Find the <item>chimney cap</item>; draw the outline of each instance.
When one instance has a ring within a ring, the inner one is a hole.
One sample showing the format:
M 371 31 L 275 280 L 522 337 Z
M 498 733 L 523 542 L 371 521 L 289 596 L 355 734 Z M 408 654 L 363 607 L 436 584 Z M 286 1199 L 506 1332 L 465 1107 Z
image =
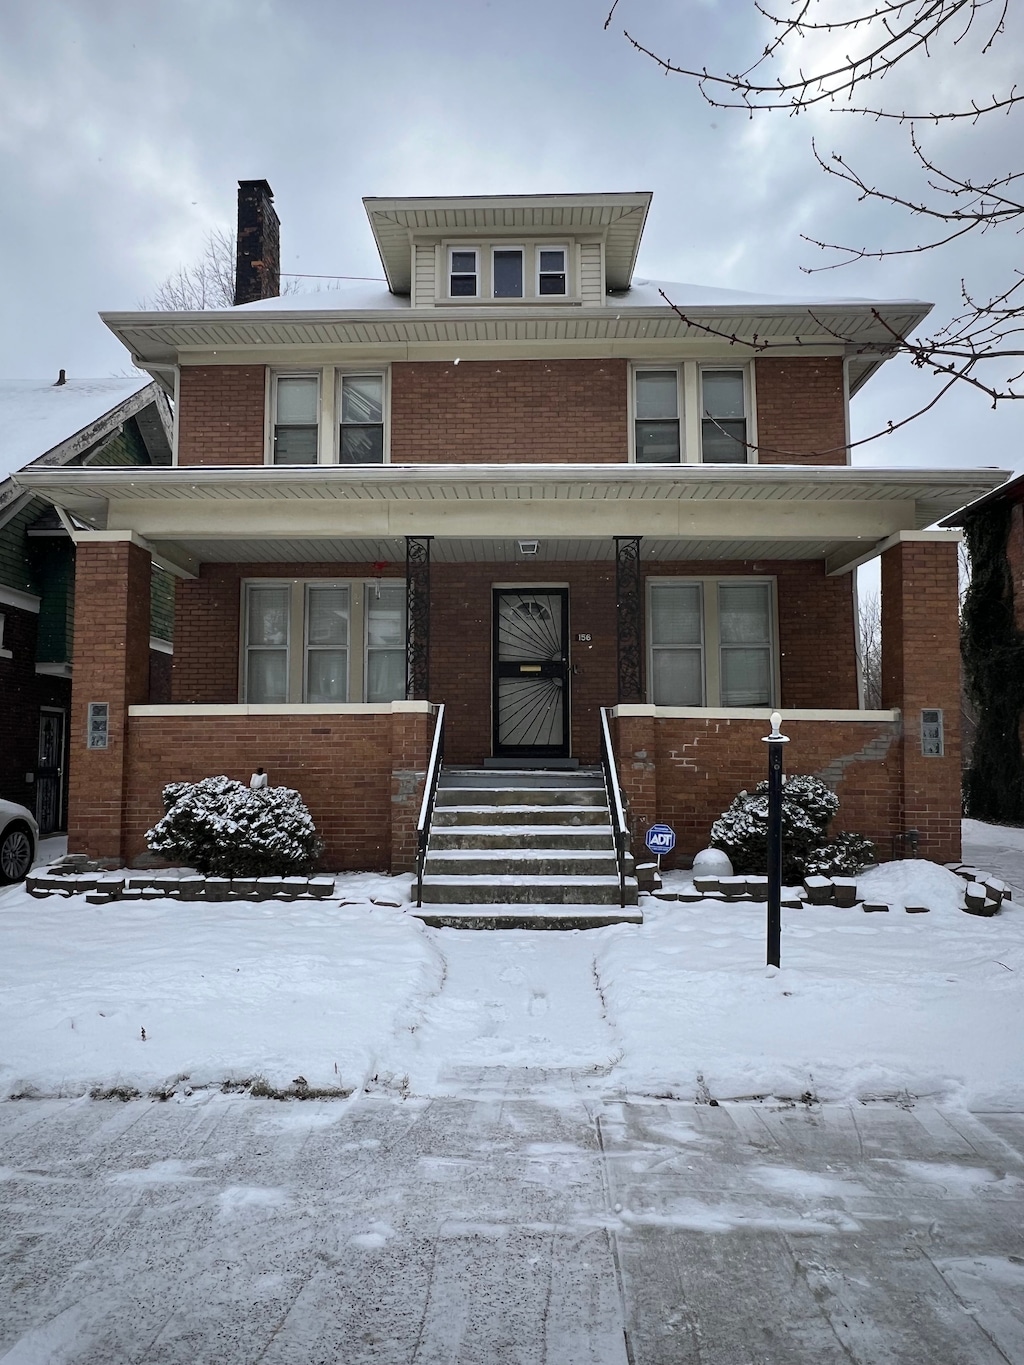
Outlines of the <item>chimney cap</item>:
M 262 189 L 272 201 L 274 195 L 268 181 L 264 179 L 239 179 L 238 184 L 239 188 L 251 188 Z

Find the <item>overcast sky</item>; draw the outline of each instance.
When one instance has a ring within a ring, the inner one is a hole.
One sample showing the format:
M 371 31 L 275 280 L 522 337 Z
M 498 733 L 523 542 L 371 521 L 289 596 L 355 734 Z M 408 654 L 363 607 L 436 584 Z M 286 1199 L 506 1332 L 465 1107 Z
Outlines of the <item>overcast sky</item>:
M 961 275 L 981 288 L 1020 265 L 1020 237 L 992 234 L 955 250 L 808 276 L 799 267 L 823 264 L 822 254 L 799 239 L 801 231 L 831 241 L 901 246 L 913 240 L 913 225 L 884 210 L 856 204 L 853 193 L 822 175 L 811 158 L 810 136 L 904 191 L 913 182 L 902 136 L 892 128 L 834 116 L 755 119 L 709 108 L 683 79 L 664 76 L 621 37 L 628 27 L 669 57 L 734 68 L 755 55 L 764 38 L 748 0 L 621 0 L 609 31 L 603 29 L 608 0 L 165 0 L 0 0 L 0 243 L 6 275 L 0 321 L 0 373 L 8 377 L 104 376 L 125 371 L 130 358 L 96 318 L 99 310 L 134 308 L 177 267 L 197 257 L 211 228 L 233 229 L 238 178 L 268 178 L 282 222 L 282 269 L 307 274 L 376 276 L 382 273 L 360 200 L 363 195 L 510 193 L 652 190 L 654 197 L 636 276 L 789 294 L 921 298 L 936 302 L 938 319 L 954 305 Z M 983 396 L 963 392 L 903 432 L 864 448 L 857 459 L 877 464 L 1024 465 L 1024 403 L 993 413 Z M 971 39 L 892 82 L 891 100 L 933 104 L 1010 85 L 1022 52 L 1021 29 L 1013 29 L 983 57 Z M 864 436 L 929 400 L 935 384 L 902 361 L 891 363 L 853 403 L 855 435 Z M 963 165 L 1011 166 L 1020 123 L 1003 118 L 973 130 L 931 130 L 928 146 Z

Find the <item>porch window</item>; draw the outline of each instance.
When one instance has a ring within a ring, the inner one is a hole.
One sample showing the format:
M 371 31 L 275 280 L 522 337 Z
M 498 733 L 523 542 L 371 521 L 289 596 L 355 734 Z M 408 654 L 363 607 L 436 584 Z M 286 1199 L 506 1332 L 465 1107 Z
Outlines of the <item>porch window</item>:
M 376 463 L 384 463 L 384 376 L 380 374 L 359 375 L 343 374 L 339 376 L 338 406 L 340 411 L 339 461 L 342 465 Z
M 319 375 L 279 375 L 274 378 L 274 427 L 273 460 L 275 464 L 288 465 L 316 464 L 318 459 L 319 404 Z
M 665 370 L 637 370 L 634 375 L 635 389 L 635 458 L 638 463 L 678 463 L 680 459 L 680 424 L 679 375 L 675 369 Z
M 648 581 L 648 693 L 655 706 L 763 707 L 774 704 L 777 673 L 774 616 L 774 581 L 769 579 L 665 579 Z
M 297 703 L 385 702 L 402 699 L 406 689 L 405 612 L 406 588 L 404 580 L 299 580 L 286 582 L 250 582 L 244 585 L 242 701 L 272 704 Z
M 748 462 L 744 371 L 740 369 L 703 369 L 701 373 L 701 458 L 704 463 L 744 463 Z

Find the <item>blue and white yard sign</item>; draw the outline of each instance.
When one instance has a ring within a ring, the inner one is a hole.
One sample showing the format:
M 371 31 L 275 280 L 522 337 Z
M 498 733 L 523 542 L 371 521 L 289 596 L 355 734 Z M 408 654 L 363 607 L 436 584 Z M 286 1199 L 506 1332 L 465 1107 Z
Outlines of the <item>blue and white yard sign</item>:
M 649 827 L 646 834 L 646 846 L 651 853 L 660 856 L 670 853 L 674 847 L 676 839 L 674 830 L 666 824 L 654 824 Z

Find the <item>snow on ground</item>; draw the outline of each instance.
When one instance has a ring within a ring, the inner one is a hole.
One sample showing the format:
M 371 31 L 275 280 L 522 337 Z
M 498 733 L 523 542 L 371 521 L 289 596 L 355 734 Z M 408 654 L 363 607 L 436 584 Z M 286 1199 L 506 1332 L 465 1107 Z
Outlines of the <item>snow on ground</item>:
M 822 1099 L 920 1098 L 987 1111 L 1024 1108 L 1024 1068 L 1017 1043 L 1024 1030 L 1024 898 L 989 920 L 959 910 L 960 879 L 941 867 L 919 861 L 885 865 L 860 879 L 865 892 L 894 903 L 889 915 L 826 907 L 784 911 L 781 972 L 764 968 L 765 906 L 751 903 L 698 905 L 646 901 L 644 925 L 569 932 L 435 930 L 408 914 L 410 878 L 339 876 L 337 889 L 346 902 L 180 903 L 168 900 L 88 906 L 82 898 L 33 900 L 19 886 L 0 893 L 0 925 L 6 950 L 0 969 L 0 1094 L 74 1095 L 120 1087 L 147 1092 L 262 1079 L 285 1090 L 301 1078 L 314 1089 L 437 1096 L 477 1093 L 486 1075 L 519 1071 L 537 1090 L 723 1099 L 757 1095 Z M 985 868 L 1024 888 L 1024 832 L 969 825 L 967 851 Z M 931 913 L 907 916 L 902 905 L 922 901 Z M 403 902 L 400 908 L 373 904 L 371 898 Z

